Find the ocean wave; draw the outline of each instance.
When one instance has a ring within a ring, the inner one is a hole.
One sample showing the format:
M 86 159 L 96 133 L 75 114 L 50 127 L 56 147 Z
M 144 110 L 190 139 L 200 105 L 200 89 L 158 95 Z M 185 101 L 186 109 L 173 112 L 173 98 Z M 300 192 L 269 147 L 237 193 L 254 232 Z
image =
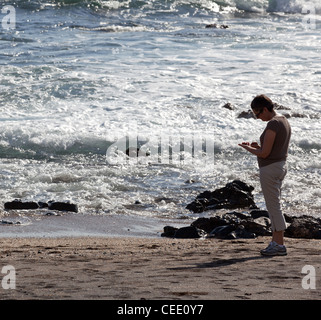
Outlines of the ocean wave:
M 24 136 L 14 139 L 7 138 L 0 141 L 0 158 L 31 159 L 42 160 L 69 155 L 93 155 L 104 156 L 108 148 L 112 143 L 106 140 L 97 138 L 83 137 L 72 138 L 67 136 L 56 137 L 56 140 L 45 135 L 39 139 L 36 140 L 31 137 Z
M 88 31 L 104 32 L 108 33 L 125 32 L 140 32 L 152 30 L 147 27 L 133 24 L 129 25 L 123 25 L 125 24 L 121 25 L 111 25 L 105 26 L 91 27 L 79 25 L 71 25 L 70 28 L 79 29 L 79 30 Z
M 52 8 L 77 7 L 81 7 L 96 11 L 100 10 L 108 11 L 139 10 L 148 14 L 161 13 L 169 13 L 182 12 L 184 9 L 188 14 L 192 9 L 193 13 L 201 10 L 208 12 L 218 12 L 222 13 L 226 12 L 230 13 L 234 11 L 236 12 L 245 11 L 243 12 L 257 13 L 276 12 L 305 14 L 309 13 L 314 14 L 321 14 L 321 3 L 317 0 L 229 0 L 160 0 L 156 1 L 148 0 L 143 1 L 133 0 L 122 1 L 114 0 L 48 0 L 44 1 L 38 0 L 6 0 L 3 4 L 9 4 L 27 10 L 40 10 Z
M 191 156 L 197 160 L 197 155 L 194 154 L 193 147 L 199 140 L 193 140 L 192 135 L 170 136 L 163 135 L 162 145 L 160 145 L 161 132 L 157 135 L 147 136 L 138 140 L 124 136 L 116 141 L 109 138 L 104 139 L 99 137 L 81 136 L 71 137 L 67 135 L 55 136 L 49 136 L 44 132 L 38 132 L 38 137 L 33 137 L 26 134 L 15 137 L 2 134 L 0 142 L 0 159 L 23 159 L 48 160 L 59 159 L 63 157 L 76 157 L 83 156 L 88 157 L 95 156 L 103 158 L 109 162 L 110 157 L 115 157 L 122 161 L 127 158 L 140 158 L 139 163 L 147 163 L 146 160 L 153 162 L 159 160 L 160 154 L 160 148 L 164 148 L 164 156 L 168 153 L 175 161 L 181 157 L 185 157 L 186 163 Z M 232 160 L 235 156 L 235 154 L 242 155 L 242 152 L 237 145 L 238 141 L 233 138 L 225 138 L 221 136 L 213 140 L 210 136 L 207 140 L 208 143 L 206 148 L 203 140 L 201 147 L 203 156 L 209 151 L 208 157 L 213 152 L 217 158 L 222 157 L 227 160 Z M 301 139 L 294 137 L 291 141 L 290 154 L 308 154 L 313 156 L 317 156 L 321 149 L 321 144 L 317 141 L 311 141 L 308 139 Z M 185 144 L 179 139 L 185 139 Z M 138 154 L 136 150 L 140 150 Z
M 272 12 L 296 13 L 309 14 L 321 14 L 321 5 L 320 1 L 316 0 L 308 0 L 310 1 L 302 0 L 269 0 L 267 11 Z

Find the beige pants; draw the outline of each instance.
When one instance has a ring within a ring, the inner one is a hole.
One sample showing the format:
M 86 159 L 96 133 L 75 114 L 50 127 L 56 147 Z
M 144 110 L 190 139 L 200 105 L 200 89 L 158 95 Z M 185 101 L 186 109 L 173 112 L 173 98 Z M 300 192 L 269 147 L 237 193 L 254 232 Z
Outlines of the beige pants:
M 266 166 L 260 168 L 260 179 L 262 191 L 264 196 L 267 210 L 271 221 L 271 225 L 272 231 L 282 231 L 286 229 L 286 224 L 281 208 L 280 197 L 281 199 L 281 188 L 283 180 L 287 172 L 287 168 L 285 160 L 280 162 L 276 162 Z

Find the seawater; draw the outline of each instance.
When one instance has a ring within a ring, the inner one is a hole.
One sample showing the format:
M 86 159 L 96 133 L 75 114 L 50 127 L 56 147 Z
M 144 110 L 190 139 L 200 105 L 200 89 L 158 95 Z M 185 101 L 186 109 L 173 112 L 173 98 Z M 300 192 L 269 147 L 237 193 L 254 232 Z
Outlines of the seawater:
M 0 28 L 0 189 L 1 203 L 18 198 L 24 201 L 69 201 L 79 204 L 79 214 L 101 215 L 120 214 L 170 218 L 197 217 L 184 208 L 200 192 L 221 187 L 236 178 L 255 186 L 255 201 L 264 210 L 264 203 L 259 184 L 256 159 L 236 145 L 243 141 L 257 141 L 266 124 L 258 120 L 237 118 L 242 111 L 247 111 L 254 96 L 265 93 L 278 103 L 291 109 L 279 111 L 292 115 L 289 119 L 293 132 L 288 161 L 289 168 L 282 193 L 284 209 L 287 213 L 320 215 L 321 211 L 321 167 L 320 94 L 321 6 L 318 1 L 289 0 L 251 1 L 232 0 L 214 1 L 207 0 L 111 1 L 67 0 L 0 1 L 0 8 L 9 5 L 15 8 L 15 29 Z M 214 158 L 207 162 L 202 158 L 193 157 L 192 149 L 182 155 L 180 147 L 168 153 L 169 162 L 159 158 L 160 137 L 166 135 L 176 147 L 189 137 L 201 137 L 214 145 Z M 141 162 L 131 159 L 111 164 L 105 156 L 119 138 L 127 141 L 129 136 L 155 151 L 147 161 Z M 229 25 L 227 29 L 204 28 L 207 24 Z M 222 107 L 228 102 L 234 106 L 234 111 Z M 6 16 L 6 12 L 1 12 L 0 20 Z M 2 211 L 1 216 L 6 217 L 10 214 Z M 22 212 L 18 219 L 25 219 Z

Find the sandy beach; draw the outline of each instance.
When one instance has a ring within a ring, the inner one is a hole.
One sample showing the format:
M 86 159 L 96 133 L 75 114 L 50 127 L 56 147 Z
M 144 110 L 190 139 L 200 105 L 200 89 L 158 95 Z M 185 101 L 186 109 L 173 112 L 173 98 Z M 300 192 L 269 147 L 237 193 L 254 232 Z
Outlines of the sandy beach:
M 248 240 L 188 239 L 151 238 L 103 237 L 19 238 L 1 238 L 0 258 L 2 268 L 7 265 L 13 266 L 16 274 L 16 289 L 0 289 L 0 299 L 61 299 L 66 300 L 77 299 L 138 300 L 143 299 L 200 300 L 224 299 L 251 300 L 283 299 L 287 300 L 300 299 L 321 299 L 320 240 L 286 239 L 288 256 L 266 258 L 259 255 L 259 250 L 267 244 L 270 239 L 262 237 Z M 306 265 L 315 266 L 316 276 L 316 289 L 302 289 L 302 279 L 307 275 L 302 273 L 302 268 Z M 5 278 L 4 272 L 0 277 Z

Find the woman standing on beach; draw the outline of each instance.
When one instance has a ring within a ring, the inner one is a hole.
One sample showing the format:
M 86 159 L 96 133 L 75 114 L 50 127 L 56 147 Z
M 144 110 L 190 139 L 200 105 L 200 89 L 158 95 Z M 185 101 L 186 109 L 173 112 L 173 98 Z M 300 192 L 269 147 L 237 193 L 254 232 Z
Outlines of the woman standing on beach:
M 256 118 L 268 122 L 267 126 L 260 137 L 260 145 L 255 142 L 244 142 L 238 145 L 257 156 L 260 173 L 260 181 L 267 208 L 271 222 L 272 234 L 272 240 L 266 249 L 261 250 L 261 254 L 271 256 L 288 254 L 284 245 L 284 231 L 286 228 L 286 223 L 281 208 L 280 199 L 282 183 L 287 171 L 286 161 L 288 153 L 289 142 L 291 135 L 291 128 L 289 123 L 285 117 L 276 113 L 274 109 L 274 105 L 270 98 L 264 95 L 259 95 L 252 100 L 251 107 Z

